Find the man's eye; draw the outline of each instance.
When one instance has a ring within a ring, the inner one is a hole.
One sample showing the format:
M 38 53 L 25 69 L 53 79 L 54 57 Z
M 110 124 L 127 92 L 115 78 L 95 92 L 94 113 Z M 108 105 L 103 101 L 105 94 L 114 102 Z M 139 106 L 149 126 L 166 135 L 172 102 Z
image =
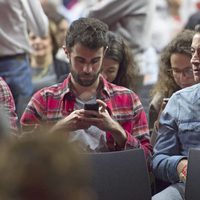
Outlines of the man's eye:
M 194 54 L 195 50 L 193 49 L 191 49 L 191 53 Z
M 95 60 L 91 61 L 91 64 L 95 64 L 99 62 L 99 60 Z
M 182 72 L 176 69 L 172 69 L 172 72 L 175 73 L 180 73 Z
M 85 61 L 83 60 L 78 60 L 76 61 L 82 64 L 84 64 Z

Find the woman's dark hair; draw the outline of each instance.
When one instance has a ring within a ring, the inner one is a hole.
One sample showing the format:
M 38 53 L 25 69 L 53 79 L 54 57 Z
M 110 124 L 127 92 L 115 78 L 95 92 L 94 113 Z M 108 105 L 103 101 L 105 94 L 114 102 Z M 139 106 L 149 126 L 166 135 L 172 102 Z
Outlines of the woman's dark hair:
M 125 40 L 120 36 L 110 31 L 108 31 L 107 34 L 108 48 L 105 54 L 105 58 L 113 59 L 119 63 L 119 69 L 117 75 L 117 76 L 113 82 L 114 84 L 126 87 L 134 90 L 135 88 L 136 83 L 134 82 L 135 76 L 136 71 L 137 73 L 137 68 L 136 63 L 133 58 L 133 55 Z

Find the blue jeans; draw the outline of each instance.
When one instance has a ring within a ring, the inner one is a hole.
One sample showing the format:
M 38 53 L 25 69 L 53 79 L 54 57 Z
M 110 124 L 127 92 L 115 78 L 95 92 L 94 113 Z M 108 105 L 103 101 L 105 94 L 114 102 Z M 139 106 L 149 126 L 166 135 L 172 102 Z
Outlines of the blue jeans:
M 31 76 L 31 71 L 30 69 L 28 56 L 25 54 L 19 54 L 17 55 L 1 57 L 0 58 L 0 75 L 7 83 L 12 93 L 16 104 L 19 97 L 20 96 L 24 97 L 28 97 L 32 95 L 33 91 L 32 81 Z
M 171 185 L 162 191 L 156 194 L 152 197 L 152 200 L 184 200 L 185 186 L 185 184 L 183 183 L 178 183 Z

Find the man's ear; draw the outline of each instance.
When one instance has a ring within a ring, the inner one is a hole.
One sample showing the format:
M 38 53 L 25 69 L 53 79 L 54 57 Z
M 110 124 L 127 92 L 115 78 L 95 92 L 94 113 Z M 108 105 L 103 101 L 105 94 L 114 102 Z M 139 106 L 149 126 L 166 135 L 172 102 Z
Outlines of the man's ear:
M 64 51 L 68 58 L 69 58 L 69 53 L 70 55 L 69 51 L 66 46 L 64 46 L 62 47 Z
M 104 50 L 104 55 L 103 53 L 104 57 L 108 48 L 108 46 L 106 46 Z

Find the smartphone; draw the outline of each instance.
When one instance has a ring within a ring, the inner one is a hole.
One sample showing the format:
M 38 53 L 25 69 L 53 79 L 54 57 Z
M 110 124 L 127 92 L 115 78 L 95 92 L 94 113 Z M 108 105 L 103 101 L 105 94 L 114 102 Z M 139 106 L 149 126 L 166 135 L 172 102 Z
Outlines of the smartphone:
M 85 110 L 89 110 L 98 111 L 99 109 L 99 104 L 98 103 L 94 103 L 92 104 L 85 104 L 84 107 Z

